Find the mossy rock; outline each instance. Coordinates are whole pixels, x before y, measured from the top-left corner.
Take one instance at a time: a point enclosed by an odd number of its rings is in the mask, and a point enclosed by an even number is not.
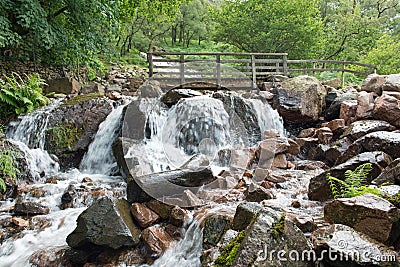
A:
[[[103,95],[99,94],[89,94],[85,95],[80,95],[73,97],[69,99],[64,102],[64,105],[69,106],[74,106],[74,105],[82,103],[92,99],[103,97]]]
[[[47,142],[52,148],[51,150],[59,153],[63,153],[68,151],[72,151],[75,143],[79,141],[84,132],[84,129],[76,126],[73,122],[66,121],[65,123],[60,122],[54,126],[50,128],[46,129],[46,138]]]

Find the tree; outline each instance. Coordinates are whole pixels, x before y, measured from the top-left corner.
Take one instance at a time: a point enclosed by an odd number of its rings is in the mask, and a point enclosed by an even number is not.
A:
[[[376,43],[376,47],[369,51],[365,56],[361,57],[361,61],[371,64],[376,65],[379,73],[381,74],[385,74],[400,73],[400,53],[399,55],[400,47],[400,43],[398,37],[397,38],[388,34],[384,34]]]
[[[106,48],[112,31],[115,27],[116,17],[119,9],[115,9],[116,2],[111,0],[17,0],[3,0],[0,9],[0,51],[3,56],[12,56],[26,60],[43,61],[51,63],[72,64],[82,64],[88,61]]]
[[[261,0],[248,0],[246,1],[224,1],[220,8],[216,9],[214,16],[217,22],[216,29],[215,40],[232,44],[245,51],[252,52],[287,52],[291,58],[307,58],[312,57],[316,54],[322,29],[322,21],[319,14],[318,1],[314,0],[309,1],[289,0],[284,1],[282,0],[269,1]]]

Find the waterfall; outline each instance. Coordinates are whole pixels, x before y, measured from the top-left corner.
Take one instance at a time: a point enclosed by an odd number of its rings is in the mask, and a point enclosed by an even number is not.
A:
[[[92,142],[89,146],[88,150],[83,159],[80,165],[80,169],[84,172],[91,173],[104,174],[108,175],[111,174],[112,170],[116,165],[115,159],[112,152],[112,144],[118,134],[121,127],[123,111],[128,103],[116,107],[112,111],[107,117],[99,126],[99,128]]]
[[[246,126],[250,123],[242,119],[235,112],[234,102],[232,96],[228,107],[219,99],[205,95],[182,99],[168,110],[158,99],[142,99],[139,107],[147,119],[145,133],[145,141],[133,144],[130,148],[124,151],[126,159],[133,159],[138,160],[140,167],[136,175],[142,175],[179,168],[195,154],[202,154],[206,156],[211,165],[217,165],[218,150],[226,149],[232,149],[255,145],[261,138],[263,131],[270,129],[277,129],[279,133],[284,134],[283,122],[278,113],[269,104],[257,99],[245,99],[235,96],[245,103],[252,115],[251,127]]]
[[[47,151],[44,150],[45,137],[45,133],[51,112],[61,104],[62,99],[58,99],[49,105],[42,108],[38,109],[31,113],[26,115],[20,116],[21,120],[18,122],[11,123],[6,134],[7,138],[23,152],[29,167],[32,176],[38,181],[43,175],[51,175],[57,173],[59,170],[59,164],[51,158]]]

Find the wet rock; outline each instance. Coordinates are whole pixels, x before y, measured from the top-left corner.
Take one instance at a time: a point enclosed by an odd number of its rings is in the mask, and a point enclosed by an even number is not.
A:
[[[105,95],[105,87],[102,85],[96,82],[91,82],[89,83],[84,85],[81,89],[81,93],[84,94],[96,94]]]
[[[57,184],[58,182],[57,177],[53,176],[52,177],[46,178],[45,183],[52,184]]]
[[[361,87],[362,92],[363,91],[376,93],[377,95],[381,95],[382,93],[382,87],[386,80],[386,76],[375,74],[371,74],[367,76],[367,77],[364,81]]]
[[[228,229],[230,225],[230,223],[232,219],[227,216],[214,214],[204,219],[203,236],[203,245],[209,246],[213,246],[217,244]]]
[[[301,150],[300,146],[297,142],[292,139],[288,138],[287,140],[289,144],[289,148],[287,149],[287,153],[291,154],[292,155],[296,155],[300,154]]]
[[[51,211],[50,210],[49,208],[38,203],[32,202],[26,202],[19,200],[18,200],[14,207],[14,214],[17,215],[23,215],[27,216],[42,215],[47,214]]]
[[[360,120],[362,121],[357,121],[350,124],[348,128],[344,131],[343,136],[344,137],[348,137],[353,141],[354,141],[364,136],[369,133],[379,131],[385,131],[390,129],[391,127],[390,123],[386,122],[387,121],[375,120]]]
[[[29,221],[26,220],[21,218],[15,217],[14,218],[13,216],[12,221],[16,226],[21,227],[28,227],[29,225]]]
[[[115,101],[118,100],[122,99],[122,94],[120,92],[114,91],[110,91],[112,92],[109,92],[107,96],[108,96],[108,98]]]
[[[300,170],[304,170],[308,171],[311,170],[322,169],[326,170],[329,169],[329,165],[328,167],[324,162],[320,161],[302,160],[300,161],[296,161],[295,164],[295,169]]]
[[[245,193],[245,200],[251,202],[260,202],[267,199],[273,199],[274,197],[273,193],[269,190],[261,186],[254,184],[250,184]]]
[[[131,207],[131,212],[134,218],[139,225],[143,228],[145,228],[156,222],[156,221],[160,219],[160,216],[156,213],[142,204],[140,203],[133,203]]]
[[[179,206],[184,207],[199,207],[204,205],[205,204],[203,200],[201,199],[195,194],[191,191],[189,190],[185,190],[183,193],[182,199],[181,200],[181,204],[179,204]]]
[[[300,138],[311,138],[316,136],[316,130],[318,129],[314,128],[307,128],[302,130],[301,130],[297,137]]]
[[[381,97],[377,98],[375,102],[375,106],[373,110],[373,116],[375,119],[382,120],[386,121],[393,125],[397,127],[400,127],[400,99],[397,98],[393,96],[387,94],[383,94]]]
[[[307,138],[295,138],[294,140],[300,147],[300,152],[299,157],[302,159],[317,159],[317,154],[318,138],[315,138],[309,137]]]
[[[395,91],[400,92],[400,74],[392,74],[387,76],[385,81],[383,85],[382,86],[382,90],[385,91]]]
[[[130,247],[139,244],[140,229],[134,224],[130,211],[130,206],[126,200],[122,199],[114,201],[108,198],[101,198],[79,215],[77,222],[77,226],[73,232],[67,237],[67,241],[68,245],[76,249],[91,250],[100,247],[109,247],[115,249],[123,247]]]
[[[176,104],[180,99],[184,98],[188,98],[196,96],[199,96],[204,95],[201,92],[189,89],[172,89],[167,92],[161,97],[161,101],[169,107],[170,107]]]
[[[374,151],[382,151],[386,153],[392,157],[392,158],[396,158],[400,157],[400,150],[397,148],[400,147],[400,133],[384,131],[376,131],[368,134],[356,140],[337,160],[336,164],[340,164],[344,162],[350,158],[363,152]]]
[[[288,168],[288,163],[285,154],[276,154],[274,158],[272,164],[272,168],[277,168],[284,169]]]
[[[272,151],[272,153],[277,154],[287,152],[290,146],[288,141],[287,138],[276,137],[278,138],[270,138],[263,141],[259,144],[260,156],[261,160],[264,154],[269,155]]]
[[[61,204],[59,205],[60,209],[62,209],[73,208],[75,203],[76,198],[78,194],[77,195],[76,189],[74,185],[70,185],[65,191],[61,197]]]
[[[280,136],[279,132],[275,129],[272,129],[264,131],[263,135],[264,139],[276,138],[280,137]]]
[[[183,209],[179,207],[175,207],[171,210],[170,219],[170,223],[178,227],[182,227],[184,225],[187,214],[187,212]]]
[[[279,266],[282,262],[282,257],[273,256],[269,253],[273,250],[276,251],[297,251],[312,250],[311,245],[298,227],[293,222],[286,218],[284,214],[268,209],[264,209],[254,220],[250,227],[245,232],[239,248],[235,256],[232,266],[248,266],[253,264],[257,266]],[[297,258],[289,257],[288,253],[286,253],[284,262],[285,266],[291,267],[310,266],[314,266],[312,261],[302,260],[301,257]]]
[[[263,208],[260,204],[252,202],[245,202],[240,204],[239,204],[236,209],[236,210],[232,224],[232,229],[236,231],[241,231],[246,229],[250,224],[258,215],[262,209]]]
[[[213,182],[215,178],[210,168],[209,167],[199,170],[181,170],[181,169],[152,174],[128,179],[127,188],[127,196],[129,203],[137,202],[141,203],[149,201],[153,199],[164,199],[169,196],[180,197],[183,199],[185,190],[191,187],[198,187]]]
[[[174,207],[172,206],[157,200],[152,200],[148,202],[145,205],[154,211],[163,219],[168,219],[170,216],[171,212]]]
[[[324,219],[333,224],[341,224],[349,226],[355,229],[356,231],[364,233],[377,240],[388,245],[394,245],[399,242],[400,232],[397,228],[400,223],[400,211],[388,201],[372,194],[363,194],[365,195],[348,198],[343,198],[337,199],[325,205],[324,210]]]
[[[326,90],[316,78],[308,76],[299,76],[294,78],[288,79],[282,82],[282,86],[275,89],[276,91],[274,101],[274,105],[277,109],[280,115],[287,121],[294,123],[314,122],[317,121],[322,112],[325,107],[325,102]]]
[[[61,77],[62,78],[58,78],[52,79],[47,81],[47,86],[44,87],[44,93],[47,94],[51,93],[51,92],[64,94],[68,95],[69,94],[78,94],[80,91],[81,86],[80,85],[78,81],[73,78]]]
[[[141,98],[155,98],[160,97],[163,93],[163,92],[158,81],[152,80],[147,80],[139,89],[139,90],[141,94]]]
[[[325,124],[324,126],[330,128],[333,133],[337,132],[337,131],[342,129],[345,128],[345,120],[343,119],[335,119]]]
[[[350,170],[354,171],[359,165],[366,163],[372,163],[372,169],[368,176],[368,180],[367,183],[369,183],[378,176],[385,167],[389,165],[392,160],[390,156],[389,156],[383,152],[375,151],[377,152],[366,152],[358,155],[345,162],[330,169],[312,178],[311,178],[308,191],[308,196],[310,200],[314,200],[323,201],[333,198],[329,187],[328,180],[326,177],[328,173],[332,176],[337,178],[344,181],[345,177],[344,174],[346,170]]]
[[[143,239],[146,246],[150,252],[158,255],[162,254],[165,250],[169,248],[171,244],[174,240],[164,229],[159,226],[152,226],[143,230],[141,235]]]
[[[357,100],[346,100],[342,102],[340,109],[340,113],[339,117],[344,120],[346,125],[348,125],[352,122],[355,121],[357,110],[358,105]]]
[[[246,148],[242,149],[235,149],[231,150],[230,155],[230,165],[228,165],[235,168],[239,168],[246,169],[254,161],[255,155],[256,154],[255,149],[251,148]]]
[[[50,153],[55,154],[60,161],[60,168],[65,169],[73,167],[78,168],[81,161],[96,133],[101,122],[103,122],[107,116],[112,110],[112,106],[110,102],[104,98],[97,95],[84,95],[77,96],[65,101],[63,105],[53,110],[49,118],[48,126],[46,130],[46,138],[45,149]]]
[[[320,228],[312,234],[311,239],[316,253],[315,255],[318,259],[322,259],[321,262],[325,266],[339,267],[350,266],[399,266],[398,254],[382,244],[363,234],[357,232],[353,229],[347,226],[339,224],[333,224],[335,225],[325,226]],[[385,256],[392,260],[382,261],[376,261],[380,258]]]
[[[74,267],[73,263],[69,261],[67,252],[69,248],[66,246],[63,246],[59,247],[54,247],[43,249],[38,250],[33,253],[29,258],[29,263],[33,266],[42,267],[55,266]]]
[[[290,214],[291,213],[287,214],[287,217],[294,222],[297,227],[304,233],[311,233],[316,230],[317,230],[318,227],[317,224],[311,216],[304,215]]]
[[[385,183],[390,184],[395,184],[400,185],[400,158],[398,158],[388,165],[377,178],[372,181],[372,184],[379,185],[381,185]]]
[[[354,91],[349,91],[345,93],[338,96],[326,110],[325,113],[325,119],[329,121],[340,117],[340,114],[341,106],[344,101],[351,100],[356,100],[357,98],[357,93]]]
[[[140,165],[139,161],[135,158],[125,158],[125,154],[128,152],[129,148],[139,143],[139,141],[124,137],[119,137],[113,142],[112,147],[113,154],[116,160],[120,172],[124,179],[127,179],[131,173],[135,175],[135,167]]]

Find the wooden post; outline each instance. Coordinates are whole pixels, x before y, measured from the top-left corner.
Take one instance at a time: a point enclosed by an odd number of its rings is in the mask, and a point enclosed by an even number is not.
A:
[[[344,71],[345,73],[345,65],[343,62],[342,66],[341,79],[341,85],[343,86],[345,82]]]
[[[252,71],[252,77],[253,89],[256,89],[257,88],[256,71],[256,62],[255,55],[253,54],[251,55]]]
[[[153,57],[152,53],[147,53],[147,58],[149,65],[149,77],[152,77],[153,75]]]
[[[220,61],[221,63],[220,54],[216,54],[216,68],[217,74],[216,72],[217,78],[217,88],[220,89],[221,87],[221,68]]]
[[[288,76],[289,74],[287,60],[287,55],[283,55],[283,72],[284,76]]]
[[[183,53],[181,53],[180,58],[180,86],[182,89],[185,82],[185,58]]]

